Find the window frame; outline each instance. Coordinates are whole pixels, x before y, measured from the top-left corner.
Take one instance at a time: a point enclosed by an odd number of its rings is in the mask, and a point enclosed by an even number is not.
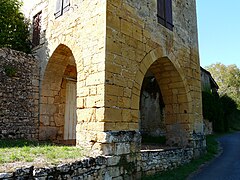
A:
[[[42,11],[39,12],[35,15],[33,17],[33,26],[32,41],[32,46],[35,47],[39,45],[40,45],[41,31],[42,23],[41,25],[42,21]]]
[[[61,16],[65,13],[70,9],[70,0],[56,0],[55,13],[54,12],[55,19],[56,19]]]
[[[172,0],[157,0],[157,15],[158,23],[159,23],[168,29],[172,31],[173,31],[173,27],[174,27],[173,23],[172,12]]]

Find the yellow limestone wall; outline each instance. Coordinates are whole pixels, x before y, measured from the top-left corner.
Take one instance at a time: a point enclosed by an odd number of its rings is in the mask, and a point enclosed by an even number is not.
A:
[[[105,47],[106,25],[106,2],[102,0],[84,1],[72,0],[70,9],[61,16],[56,19],[54,15],[55,9],[55,1],[39,0],[31,12],[30,17],[31,18],[40,11],[42,12],[41,33],[41,44],[33,49],[35,56],[41,60],[41,72],[42,76],[41,97],[40,133],[40,137],[47,139],[61,139],[63,133],[56,120],[51,119],[52,115],[57,113],[61,115],[64,110],[59,109],[59,105],[53,100],[60,95],[61,83],[64,76],[64,71],[68,65],[72,65],[76,66],[77,74],[77,112],[78,120],[77,131],[104,131],[104,124],[101,120],[104,115],[104,93],[105,71]],[[61,120],[61,126],[63,120],[64,116]],[[47,116],[51,120],[46,119]],[[80,139],[82,142],[82,135]]]
[[[51,77],[57,75],[62,79],[64,68],[70,63],[69,59],[74,60],[77,71],[77,144],[104,151],[102,145],[108,138],[106,132],[113,131],[139,131],[139,110],[140,92],[143,79],[147,71],[151,71],[155,76],[159,84],[165,105],[165,110],[168,144],[188,145],[193,133],[202,133],[202,116],[200,70],[198,50],[196,9],[195,0],[173,0],[173,21],[174,27],[173,31],[168,30],[157,22],[157,0],[151,0],[142,1],[136,0],[81,0],[71,0],[70,10],[57,19],[54,18],[55,1],[38,1],[30,17],[42,10],[41,45],[34,48],[35,56],[42,60],[42,98],[53,98],[58,93],[51,86],[54,82]],[[41,102],[42,108],[50,104]],[[43,122],[43,113],[39,121]],[[46,125],[41,127],[46,130]]]
[[[160,86],[165,105],[165,109],[168,143],[186,145],[190,137],[193,132],[202,133],[202,115],[201,96],[200,75],[198,49],[195,0],[190,2],[186,0],[182,1],[173,0],[173,20],[174,28],[173,32],[168,30],[157,22],[157,6],[156,1],[139,1],[117,0],[107,0],[107,26],[106,49],[106,60],[105,119],[105,130],[139,130],[139,110],[140,92],[143,79],[148,70],[153,72]]]

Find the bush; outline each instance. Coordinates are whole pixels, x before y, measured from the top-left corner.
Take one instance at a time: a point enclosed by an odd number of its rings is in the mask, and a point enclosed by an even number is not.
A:
[[[236,130],[236,131],[240,131],[240,110],[236,109],[238,110],[236,110],[232,113],[231,114],[228,118],[229,120],[229,129]]]
[[[202,92],[203,111],[203,115],[204,119],[208,119],[209,121],[213,123],[213,131],[218,132],[223,132],[225,131],[224,126],[224,114],[222,106],[222,104],[218,95],[219,94],[213,94],[206,92]]]
[[[213,131],[216,132],[227,132],[231,129],[237,128],[238,126],[240,130],[240,112],[237,108],[237,104],[236,103],[233,99],[226,95],[219,97],[218,94],[213,94],[206,92],[202,92],[202,93],[203,115],[204,119],[208,119],[209,121],[213,123]]]
[[[223,106],[224,112],[223,110],[224,114],[224,124],[225,132],[229,131],[229,127],[230,129],[229,125],[230,121],[229,123],[230,119],[231,121],[230,117],[237,109],[237,103],[230,97],[226,95],[225,95],[221,97],[220,96],[220,100]]]
[[[20,51],[27,52],[25,53],[30,53],[30,44],[28,38],[29,37],[28,24],[27,24],[23,14],[20,11],[22,4],[19,0],[1,0],[0,5],[1,5],[0,12],[0,48],[2,47],[6,47]]]

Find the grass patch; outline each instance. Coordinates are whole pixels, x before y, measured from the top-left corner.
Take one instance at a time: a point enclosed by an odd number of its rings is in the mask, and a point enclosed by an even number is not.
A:
[[[148,176],[141,178],[144,180],[153,180],[151,179],[158,180],[178,180],[187,179],[187,178],[189,175],[190,174],[198,169],[200,165],[213,159],[218,152],[218,144],[216,140],[216,138],[219,136],[214,135],[210,135],[206,137],[207,145],[207,153],[201,157],[197,159],[193,160],[188,164],[182,166],[173,170],[169,170],[169,171],[158,174],[156,174],[152,176]]]
[[[35,141],[17,140],[0,140],[0,164],[12,163],[21,162],[35,162],[45,164],[55,164],[63,162],[64,160],[71,159],[78,159],[82,157],[83,157],[83,149],[75,147],[67,146],[60,146],[49,143],[40,143]]]

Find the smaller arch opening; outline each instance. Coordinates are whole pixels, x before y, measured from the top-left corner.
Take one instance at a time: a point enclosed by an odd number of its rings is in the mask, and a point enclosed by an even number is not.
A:
[[[53,53],[49,60],[45,70],[41,88],[40,120],[39,135],[39,140],[50,140],[54,142],[62,144],[75,145],[76,143],[76,125],[77,121],[76,108],[76,91],[77,73],[75,60],[71,50],[66,46],[61,44],[57,48]]]

